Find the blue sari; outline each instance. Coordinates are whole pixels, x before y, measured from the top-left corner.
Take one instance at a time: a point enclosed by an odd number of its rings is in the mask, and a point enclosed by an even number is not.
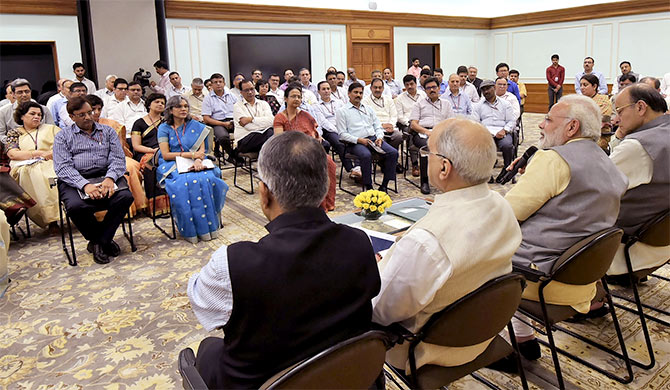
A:
[[[216,237],[219,227],[219,215],[224,205],[228,186],[221,178],[221,172],[218,167],[198,172],[179,173],[176,168],[176,161],[165,161],[159,151],[157,176],[160,184],[167,192],[170,198],[171,206],[180,235],[191,242],[197,242],[198,238],[205,241]],[[201,123],[194,120],[190,120],[176,130],[166,123],[161,124],[158,130],[158,143],[167,142],[171,152],[196,152],[204,141],[207,148],[209,130]]]

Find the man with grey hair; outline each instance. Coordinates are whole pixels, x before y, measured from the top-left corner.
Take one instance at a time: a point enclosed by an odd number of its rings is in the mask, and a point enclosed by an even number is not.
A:
[[[413,225],[389,250],[379,262],[382,285],[380,293],[373,301],[373,321],[385,326],[397,322],[412,332],[418,332],[432,315],[494,278],[512,272],[511,258],[521,241],[521,233],[511,208],[500,195],[488,188],[487,181],[496,158],[496,148],[491,136],[483,125],[465,118],[452,118],[438,123],[433,129],[427,145],[419,150],[428,160],[429,182],[443,193],[437,195],[427,214]],[[488,347],[492,339],[471,347],[455,348],[421,343],[416,347],[417,368],[427,363],[445,366],[458,366],[472,361]],[[408,342],[393,348],[387,355],[387,362],[408,372]]]
[[[187,291],[194,313],[207,331],[223,328],[225,338],[209,337],[200,342],[195,365],[209,388],[258,388],[274,374],[341,341],[362,333],[370,328],[372,311],[371,300],[379,292],[380,280],[370,239],[360,230],[332,222],[319,206],[326,194],[328,185],[326,153],[318,141],[300,132],[290,131],[273,136],[262,147],[258,160],[260,207],[270,222],[265,227],[270,233],[256,242],[243,241],[219,248],[205,267],[190,278]]]
[[[57,91],[59,92],[52,96],[47,100],[46,106],[51,112],[53,109],[53,107],[56,102],[65,98],[66,98],[66,96],[63,92],[64,83],[69,80],[68,79],[62,78],[57,81]]]
[[[114,83],[118,76],[111,74],[106,76],[105,81],[105,87],[97,90],[94,94],[99,97],[105,102],[107,98],[114,94]]]
[[[191,90],[187,92],[183,95],[187,100],[191,108],[190,113],[193,118],[198,121],[203,122],[202,111],[202,106],[205,96],[203,92],[204,86],[204,82],[201,78],[197,77],[192,80],[191,85]]]
[[[600,110],[591,98],[575,95],[566,95],[554,105],[539,126],[541,135],[538,150],[532,157],[519,181],[504,197],[512,207],[521,227],[523,241],[511,260],[516,266],[532,268],[548,274],[560,256],[570,247],[582,239],[601,230],[614,226],[619,212],[621,198],[626,190],[628,181],[596,143],[600,136],[601,120]],[[545,290],[545,300],[548,304],[570,306],[580,313],[588,313],[596,293],[596,283],[585,286],[572,286],[551,281]],[[523,355],[530,360],[540,358],[540,349],[532,329],[521,321],[513,319],[514,329]],[[529,282],[523,294],[524,298],[538,301],[538,282]],[[595,302],[592,309],[598,309],[595,315],[605,315],[607,311],[600,302]]]
[[[14,113],[19,104],[29,101],[34,101],[31,97],[32,89],[28,80],[19,78],[14,80],[10,85],[15,97],[15,101],[11,104],[8,104],[0,107],[0,137],[5,136],[9,130],[12,130],[20,126],[14,121]],[[43,117],[42,118],[41,123],[54,124],[54,120],[50,111],[44,106],[42,106]]]

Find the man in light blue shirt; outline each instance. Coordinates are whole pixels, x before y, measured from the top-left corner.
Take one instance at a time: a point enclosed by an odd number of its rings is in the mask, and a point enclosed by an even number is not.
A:
[[[592,74],[596,76],[599,80],[598,93],[606,95],[608,94],[608,88],[606,80],[603,74],[593,69],[594,65],[594,59],[591,57],[586,57],[583,64],[584,71],[579,73],[575,76],[575,92],[580,95],[582,94],[580,86],[580,81],[583,76],[587,74]]]
[[[214,131],[215,143],[215,155],[220,156],[220,146],[228,153],[230,162],[234,161],[233,156],[233,152],[229,132],[234,129],[233,116],[233,108],[238,99],[229,91],[225,89],[225,80],[222,74],[216,73],[209,78],[212,82],[212,90],[204,99],[202,105],[202,113],[203,119],[206,125],[212,126]]]
[[[383,79],[386,87],[390,89],[393,99],[394,99],[403,92],[402,88],[393,78],[393,73],[390,67],[383,70]]]
[[[363,88],[361,84],[355,82],[348,86],[349,103],[343,107],[339,108],[336,113],[336,127],[341,141],[347,143],[347,151],[357,156],[360,162],[363,185],[368,189],[372,189],[371,169],[372,165],[372,152],[377,153],[383,164],[384,178],[378,190],[387,192],[388,181],[395,179],[398,151],[384,141],[384,131],[379,120],[372,109],[362,104]],[[382,149],[384,154],[372,151],[375,146]]]
[[[463,92],[460,91],[460,77],[456,74],[450,74],[448,81],[448,89],[441,97],[442,99],[449,100],[452,104],[452,109],[454,114],[463,116],[472,119],[473,113],[472,103],[469,96]]]

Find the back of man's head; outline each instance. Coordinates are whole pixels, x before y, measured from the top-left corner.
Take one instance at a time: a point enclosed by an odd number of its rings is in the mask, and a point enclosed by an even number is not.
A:
[[[494,164],[496,159],[496,146],[489,132],[481,123],[463,118],[453,118],[438,123],[432,131],[435,138],[436,153],[446,157],[450,160],[455,172],[466,185],[471,186],[480,184],[488,180],[491,174],[491,168]]]
[[[262,146],[258,159],[258,174],[262,181],[268,188],[283,211],[287,212],[306,207],[318,207],[324,199],[328,188],[327,157],[323,148],[315,139],[296,131],[288,131],[272,137]]]
[[[635,103],[642,100],[650,109],[656,113],[665,113],[668,109],[667,103],[660,93],[648,84],[637,83],[626,88],[630,97],[630,103]]]
[[[591,139],[597,142],[601,135],[602,115],[600,109],[593,99],[579,95],[573,94],[562,97],[559,102],[566,106],[566,116],[570,118],[575,119],[580,123],[580,132],[574,138],[582,137]]]

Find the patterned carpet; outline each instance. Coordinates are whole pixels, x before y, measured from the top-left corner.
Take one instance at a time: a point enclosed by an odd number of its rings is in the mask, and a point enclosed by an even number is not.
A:
[[[224,170],[224,178],[231,187],[222,215],[225,227],[217,240],[193,245],[181,240],[169,240],[157,230],[148,218],[137,218],[132,222],[137,251],[131,254],[128,242],[119,233],[116,238],[122,249],[122,255],[106,266],[96,265],[85,249],[85,242],[79,234],[75,235],[79,267],[67,266],[58,235],[48,235],[32,224],[33,238],[12,242],[10,250],[10,275],[12,282],[6,295],[0,301],[0,389],[103,389],[107,390],[172,389],[182,386],[176,363],[179,351],[188,346],[196,349],[200,340],[209,335],[198,323],[190,308],[185,287],[190,275],[201,268],[220,245],[245,240],[256,240],[265,235],[265,219],[257,205],[257,195],[248,195],[232,186],[233,170]],[[622,385],[563,358],[561,362],[568,388],[595,389],[670,389],[670,331],[665,327],[651,323],[650,327],[657,359],[656,367],[648,371],[635,369],[635,381],[629,385]],[[555,384],[550,353],[543,348],[543,357],[537,362],[525,362],[532,389],[552,388]],[[646,361],[640,327],[634,315],[620,314],[623,331],[631,354],[639,360]],[[581,325],[570,326],[583,334],[616,346],[616,338],[609,319],[600,319]],[[603,356],[600,352],[559,335],[556,342],[575,353],[602,362],[620,374],[625,371],[622,364]],[[666,283],[650,280],[641,290],[645,302],[668,307],[669,295]],[[506,389],[520,388],[517,377],[481,369],[482,376]],[[538,139],[537,123],[542,119],[539,114],[525,114],[526,141],[522,145],[521,152]],[[398,179],[399,194],[390,193],[394,201],[421,195],[418,189],[404,180]],[[338,190],[335,216],[353,211],[352,197]],[[471,378],[465,378],[451,385],[452,389],[486,388]],[[503,194],[509,185],[491,187]],[[346,177],[345,184],[354,191],[357,187]],[[170,220],[161,220],[166,227]]]

